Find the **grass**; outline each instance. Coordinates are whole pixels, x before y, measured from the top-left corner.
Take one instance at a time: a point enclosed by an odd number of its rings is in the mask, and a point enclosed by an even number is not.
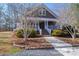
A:
[[[20,48],[13,47],[12,45],[9,44],[5,44],[5,45],[3,44],[3,45],[0,45],[0,54],[4,55],[4,54],[12,54],[22,50]],[[4,46],[3,45],[4,45]]]
[[[17,51],[21,51],[21,49],[17,48],[11,48],[9,51],[10,54],[13,54],[17,52]]]
[[[4,54],[2,55],[7,54],[11,54],[15,53],[19,51],[21,51],[21,49],[13,46],[11,42],[12,37],[11,39],[11,37],[13,33],[11,32],[0,32],[0,54]]]

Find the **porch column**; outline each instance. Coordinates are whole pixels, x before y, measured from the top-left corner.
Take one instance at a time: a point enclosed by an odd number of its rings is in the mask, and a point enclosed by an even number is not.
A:
[[[35,22],[34,20],[34,28],[37,30],[36,20]]]
[[[40,29],[39,22],[38,20],[37,25],[38,29],[40,33],[41,36],[42,34],[42,29]]]
[[[48,20],[47,22],[47,29],[48,27]]]
[[[48,28],[48,21],[45,21],[45,29]]]
[[[40,30],[39,24],[39,20],[37,23],[38,30]]]

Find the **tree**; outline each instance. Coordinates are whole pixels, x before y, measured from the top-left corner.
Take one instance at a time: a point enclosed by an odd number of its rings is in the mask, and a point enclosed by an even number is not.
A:
[[[63,25],[61,26],[65,25],[66,30],[68,31],[73,39],[75,39],[76,35],[76,30],[77,26],[76,23],[77,25],[77,20],[75,11],[76,11],[74,7],[76,7],[71,4],[70,3],[68,7],[64,7],[63,5],[63,8],[60,12],[59,21],[60,25]],[[70,27],[69,28],[69,26],[70,26]]]
[[[77,19],[77,24],[76,24],[77,28],[79,29],[79,4],[77,3],[76,4],[73,4],[73,6],[76,6],[74,7],[75,8],[76,18]],[[79,31],[79,30],[78,31]]]
[[[7,4],[7,10],[10,20],[11,21],[13,26],[11,27],[16,28],[17,23],[16,25],[17,21],[18,23],[18,17],[17,8],[17,4]],[[10,23],[10,25],[11,25],[11,24]]]
[[[3,8],[4,10],[3,5],[4,4],[0,4],[0,30],[2,27],[1,23],[2,25],[3,22],[3,18],[4,14],[3,16],[4,13]]]
[[[31,32],[29,34],[27,30],[29,30],[34,27],[32,26],[34,25],[32,21],[31,23],[31,20],[27,18],[27,14],[30,9],[31,5],[30,7],[30,4],[8,4],[9,7],[11,11],[13,17],[12,17],[15,22],[16,22],[17,19],[22,25],[21,26],[23,27],[24,33],[24,41],[27,40],[25,39],[29,37],[27,36],[29,36]]]

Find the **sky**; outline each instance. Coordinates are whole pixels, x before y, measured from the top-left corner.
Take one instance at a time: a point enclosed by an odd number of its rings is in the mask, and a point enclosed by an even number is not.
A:
[[[64,7],[68,7],[68,4],[66,3],[45,3],[46,6],[55,13],[58,14],[59,14],[59,10],[60,10]],[[0,3],[0,5],[1,5],[1,4]],[[5,8],[6,10],[6,7]]]
[[[59,14],[59,10],[60,10],[64,7],[68,7],[68,4],[66,3],[46,3],[45,5],[51,10],[57,14]]]

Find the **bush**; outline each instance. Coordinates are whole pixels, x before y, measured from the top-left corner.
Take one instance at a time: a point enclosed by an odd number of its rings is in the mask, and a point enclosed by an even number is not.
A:
[[[17,37],[19,38],[23,38],[24,37],[23,34],[23,29],[20,29],[15,31]]]
[[[30,37],[36,37],[37,33],[34,29],[31,29],[30,32],[31,32],[29,36]]]
[[[65,31],[58,29],[54,29],[56,30],[52,30],[51,35],[54,36],[61,36],[66,37],[71,35],[66,31]]]
[[[15,31],[16,32],[16,36],[19,38],[23,38],[24,36],[23,37],[24,31],[23,29],[20,29]],[[27,37],[36,37],[36,33],[37,34],[35,30],[33,29],[29,29],[31,30],[27,30],[27,33],[29,33],[29,36]]]
[[[52,31],[51,35],[54,36],[60,36],[62,31],[57,29],[56,30],[52,30]]]

